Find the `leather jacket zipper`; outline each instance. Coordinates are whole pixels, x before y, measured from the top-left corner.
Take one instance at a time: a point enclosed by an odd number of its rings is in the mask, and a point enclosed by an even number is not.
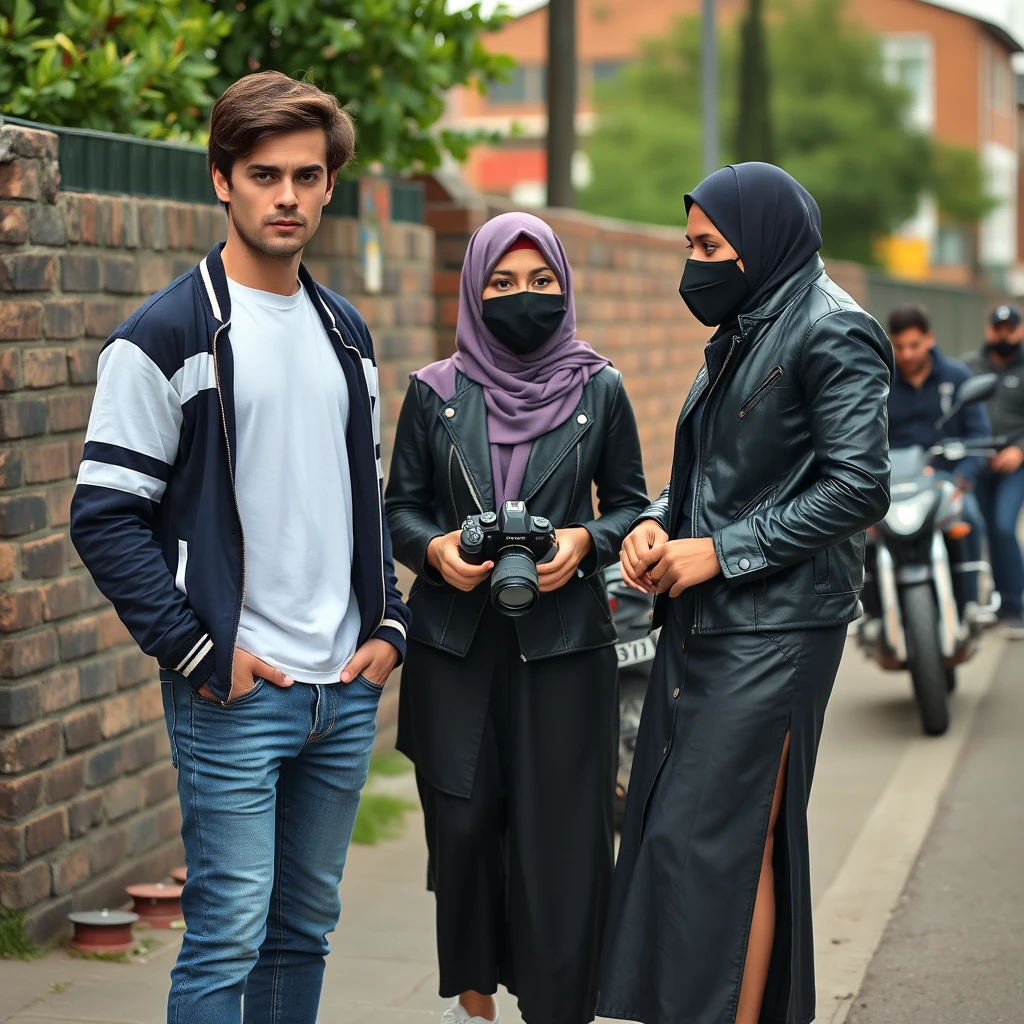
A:
[[[768,376],[746,401],[738,412],[738,418],[742,421],[767,394],[784,374],[784,368],[776,365],[771,371]]]
[[[217,344],[220,334],[231,324],[229,320],[219,326],[214,334],[212,344],[216,387],[221,415],[221,419],[228,458],[228,463],[232,494],[239,526],[242,548],[241,593],[235,622],[232,649],[229,665],[229,675],[228,684],[230,693],[233,677],[233,665],[241,616],[244,605],[246,586],[246,563],[244,530],[241,518],[231,458],[231,448],[217,352]],[[221,701],[221,705],[226,705],[227,701]]]
[[[573,488],[568,505],[566,517],[566,522],[571,521],[572,517],[572,511],[580,480],[582,456],[581,443],[577,441],[576,450],[576,474]]]
[[[738,344],[742,338],[738,336],[734,336],[731,341],[730,348],[720,371],[714,382],[710,385],[705,400],[705,413],[700,424],[697,451],[695,452],[696,464],[693,504],[691,515],[691,534],[695,536],[699,495],[703,448],[708,419],[713,411],[711,407],[711,399],[715,389],[724,376]],[[700,613],[699,602],[699,594],[695,590],[694,599],[694,618],[693,629],[697,631]]]
[[[453,445],[452,450],[459,463],[465,481],[479,512],[483,513],[485,510],[482,502],[474,487],[462,458],[456,447]],[[451,484],[451,461],[449,461],[449,479]],[[456,518],[458,518],[457,508],[456,510]],[[453,504],[454,502],[454,491],[453,494]]]

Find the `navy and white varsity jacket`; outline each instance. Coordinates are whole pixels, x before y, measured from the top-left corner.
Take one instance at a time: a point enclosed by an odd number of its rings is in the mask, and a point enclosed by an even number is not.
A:
[[[72,507],[71,536],[82,560],[142,650],[156,658],[162,668],[183,675],[194,689],[206,684],[223,701],[230,692],[232,659],[245,592],[245,550],[234,486],[236,444],[229,294],[219,244],[199,265],[150,299],[114,332],[101,350],[96,393]],[[312,298],[346,375],[350,400],[348,443],[354,516],[353,593],[361,611],[360,645],[373,636],[388,641],[404,656],[409,613],[397,588],[389,533],[383,511],[379,390],[370,334],[361,316],[348,301],[322,287],[300,266],[299,279]]]

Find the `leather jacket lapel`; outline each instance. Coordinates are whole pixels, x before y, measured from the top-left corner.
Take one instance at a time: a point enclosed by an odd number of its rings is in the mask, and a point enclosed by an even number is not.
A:
[[[582,398],[573,414],[560,425],[538,439],[533,443],[520,494],[521,499],[528,502],[533,498],[561,462],[573,449],[592,424],[593,417]]]
[[[495,506],[492,466],[487,430],[487,412],[482,388],[470,382],[460,374],[457,380],[456,396],[443,405],[438,415],[454,446],[470,487],[477,495],[483,511],[493,511]]]

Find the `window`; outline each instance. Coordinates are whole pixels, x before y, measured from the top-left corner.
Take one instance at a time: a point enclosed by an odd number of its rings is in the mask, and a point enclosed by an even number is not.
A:
[[[595,61],[592,66],[592,77],[595,82],[601,82],[615,78],[624,65],[624,61],[614,60],[607,60],[603,61]]]
[[[492,82],[488,88],[488,97],[491,102],[496,104],[503,103],[523,103],[526,99],[526,87],[527,83],[526,68],[517,65],[509,74],[509,80],[505,82]]]
[[[886,37],[883,41],[883,65],[886,78],[892,83],[902,85],[910,93],[911,101],[908,112],[911,125],[923,131],[929,131],[934,127],[935,111],[934,94],[933,51],[931,38],[927,36],[910,36],[898,35]]]
[[[957,226],[943,224],[938,227],[932,252],[932,261],[934,265],[942,267],[958,267],[967,266],[969,259],[969,244],[966,230]]]
[[[991,47],[990,52],[991,59],[990,70],[991,98],[990,102],[993,109],[1005,114],[1010,112],[1012,97],[1012,76],[1008,58],[997,47]]]
[[[492,83],[488,89],[488,100],[493,104],[531,104],[546,101],[547,79],[547,65],[519,65],[511,73],[509,81],[505,83]]]

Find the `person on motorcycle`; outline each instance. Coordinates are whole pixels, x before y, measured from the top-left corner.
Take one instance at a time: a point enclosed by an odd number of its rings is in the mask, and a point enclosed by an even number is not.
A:
[[[987,526],[994,583],[1002,598],[1000,620],[1011,638],[1024,640],[1024,564],[1017,530],[1024,503],[1024,330],[1021,313],[1016,307],[1001,304],[991,315],[983,348],[965,361],[974,374],[995,373],[999,378],[998,390],[988,404],[993,433],[1006,439],[1006,445],[979,474],[977,489],[978,499]]]
[[[989,423],[983,404],[968,404],[939,429],[935,424],[952,408],[958,387],[973,374],[962,361],[950,358],[938,350],[926,309],[908,303],[893,309],[889,317],[888,329],[894,352],[896,369],[888,399],[890,449],[918,446],[929,448],[945,439],[978,440],[990,437]],[[937,459],[935,469],[952,478],[964,495],[962,517],[972,528],[964,541],[964,560],[974,562],[981,560],[985,525],[974,491],[983,463],[982,458],[964,458],[953,465]],[[957,587],[959,603],[963,612],[970,602],[978,602],[978,573],[962,573],[962,585]]]

